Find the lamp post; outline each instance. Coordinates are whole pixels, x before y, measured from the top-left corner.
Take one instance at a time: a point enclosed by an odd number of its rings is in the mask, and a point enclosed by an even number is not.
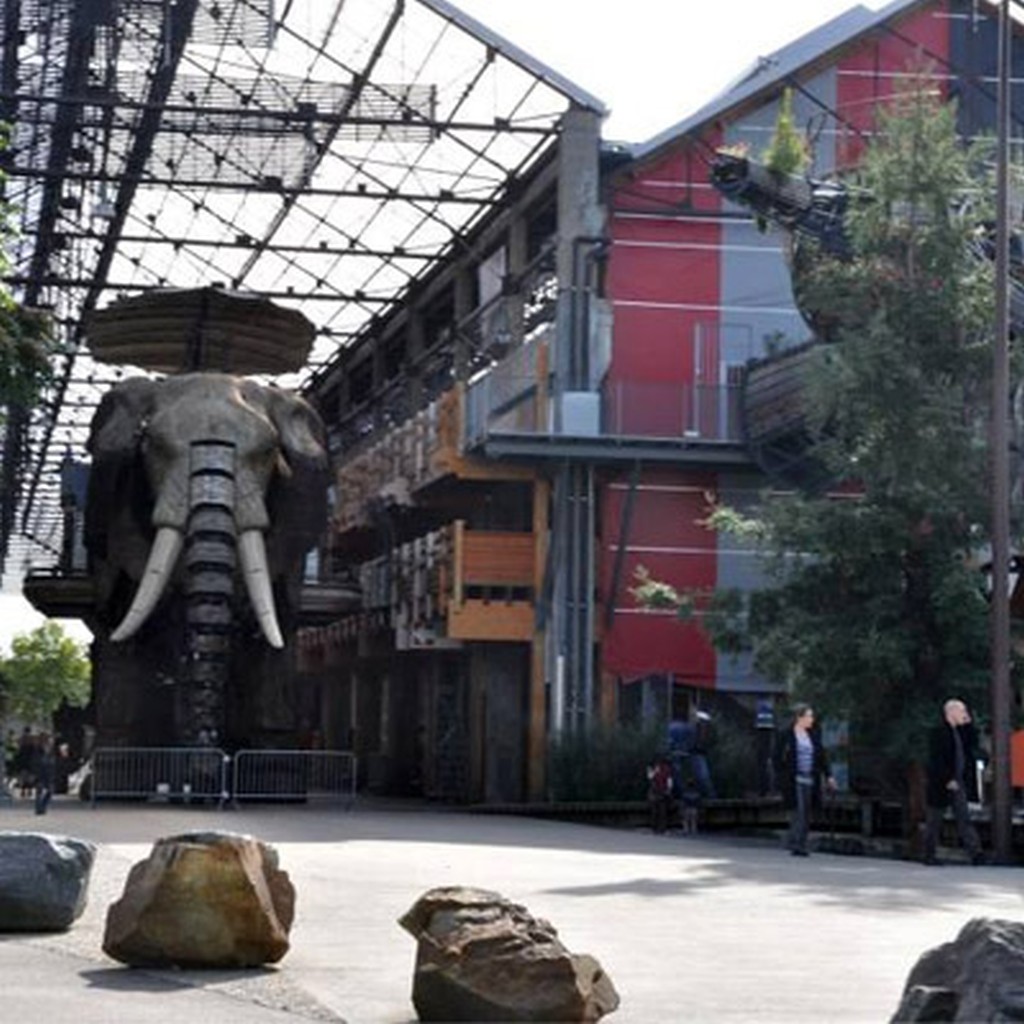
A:
[[[1012,819],[1010,765],[1010,692],[1009,597],[1008,588],[1002,585],[1002,576],[1009,565],[1009,315],[1008,288],[1009,238],[1009,173],[1010,83],[1012,31],[1009,0],[1002,0],[999,10],[998,47],[996,225],[995,337],[993,343],[993,388],[991,436],[993,582],[991,608],[991,706],[993,773],[993,793],[991,815],[993,858],[999,863],[1009,863],[1012,856]]]

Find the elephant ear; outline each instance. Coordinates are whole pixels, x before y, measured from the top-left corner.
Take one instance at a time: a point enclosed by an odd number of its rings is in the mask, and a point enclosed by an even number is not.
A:
[[[94,558],[105,559],[112,530],[111,525],[126,508],[135,510],[142,499],[137,490],[145,485],[145,476],[136,465],[140,439],[155,405],[156,382],[143,378],[133,378],[115,386],[103,396],[92,421],[87,446],[92,459],[87,496],[84,541],[87,549]]]
[[[291,392],[270,388],[264,393],[266,412],[278,432],[283,465],[272,481],[268,495],[268,512],[272,526],[270,544],[278,546],[285,562],[291,563],[300,558],[317,542],[326,525],[326,496],[329,477],[322,420],[311,405]]]

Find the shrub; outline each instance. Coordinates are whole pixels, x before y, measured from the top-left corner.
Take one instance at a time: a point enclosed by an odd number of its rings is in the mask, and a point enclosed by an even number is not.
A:
[[[654,755],[664,748],[664,726],[596,726],[587,732],[563,735],[552,744],[549,751],[549,791],[554,801],[603,801],[642,800],[646,798],[646,768]]]

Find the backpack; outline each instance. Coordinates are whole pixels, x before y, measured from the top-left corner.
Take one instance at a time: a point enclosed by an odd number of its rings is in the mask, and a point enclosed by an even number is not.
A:
[[[665,761],[658,761],[649,767],[647,773],[649,785],[648,791],[650,797],[655,798],[670,796],[673,788],[673,779],[670,765]]]

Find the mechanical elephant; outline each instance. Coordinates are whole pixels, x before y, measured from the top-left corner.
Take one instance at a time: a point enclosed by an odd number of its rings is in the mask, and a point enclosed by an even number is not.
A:
[[[322,534],[326,520],[327,463],[321,421],[311,406],[292,393],[226,374],[195,373],[155,380],[132,378],[115,386],[103,398],[93,420],[88,445],[92,457],[84,536],[94,585],[98,625],[94,657],[97,725],[99,742],[220,743],[231,737],[242,743],[287,731],[291,657],[284,647],[297,605],[304,556]]]

